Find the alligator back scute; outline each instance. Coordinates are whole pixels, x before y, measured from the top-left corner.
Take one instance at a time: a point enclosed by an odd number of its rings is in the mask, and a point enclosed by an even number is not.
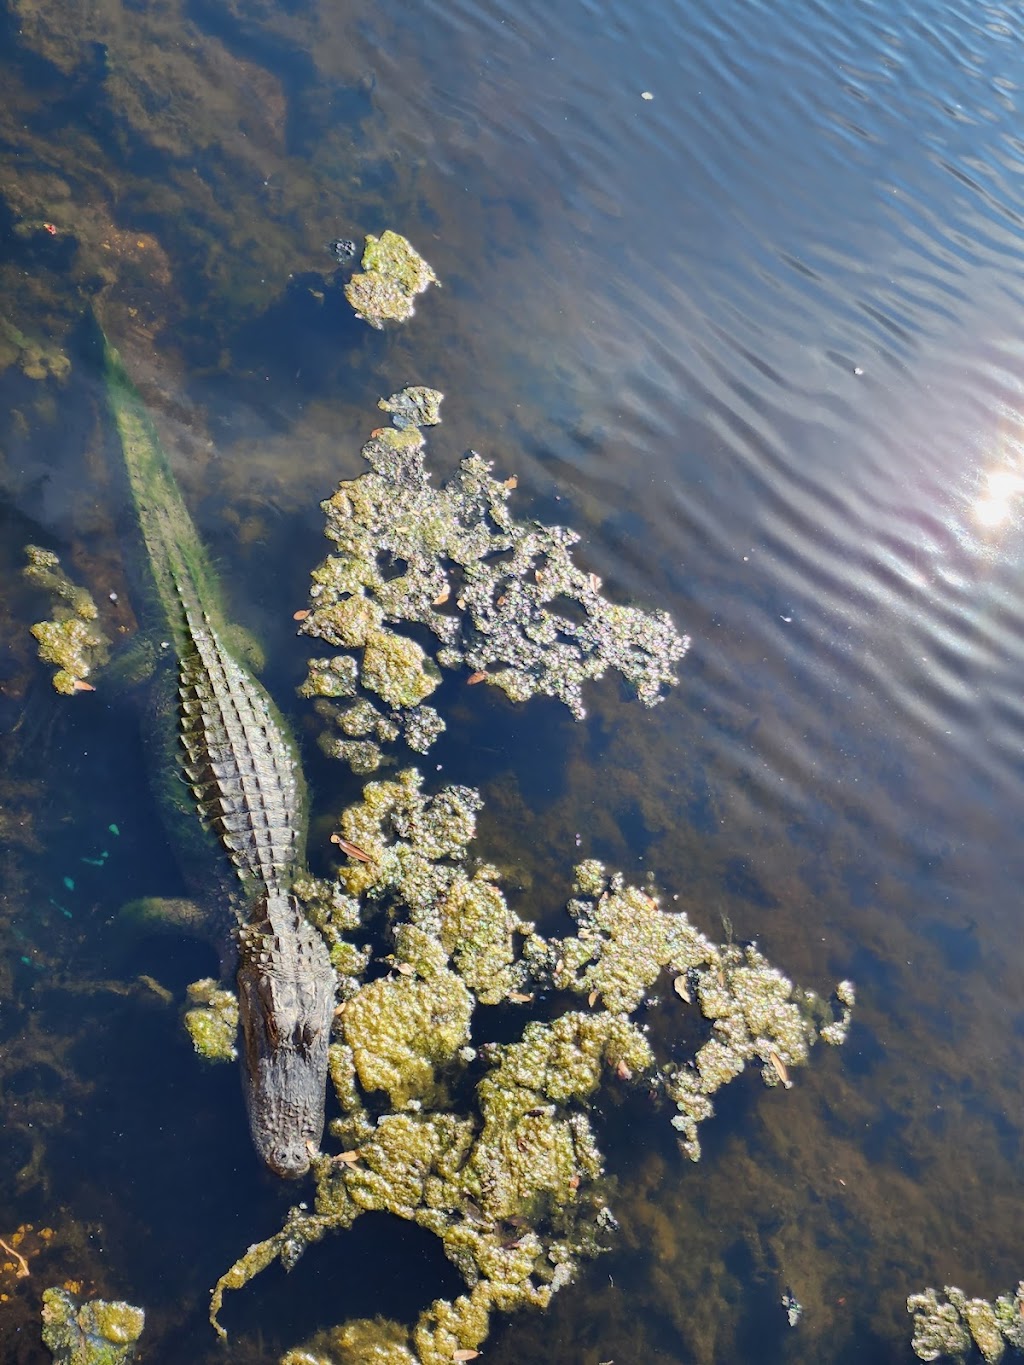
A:
[[[262,686],[234,660],[221,643],[208,618],[196,619],[193,611],[185,607],[193,647],[180,662],[181,736],[187,758],[185,768],[202,820],[218,833],[249,895],[286,890],[302,857],[301,791],[291,751],[271,716],[269,700]]]

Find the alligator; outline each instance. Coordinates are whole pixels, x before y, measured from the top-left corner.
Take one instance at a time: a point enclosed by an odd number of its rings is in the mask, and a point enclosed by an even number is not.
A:
[[[229,906],[243,1044],[244,1087],[251,1133],[257,1151],[272,1171],[290,1178],[306,1172],[323,1132],[329,1039],[334,1007],[334,977],[326,942],[306,918],[293,886],[303,871],[307,817],[306,792],[296,747],[271,697],[244,662],[237,631],[224,620],[214,573],[181,495],[151,419],[120,358],[101,330],[106,397],[120,441],[141,543],[136,553],[149,584],[142,594],[160,614],[162,654],[176,656],[157,666],[164,679],[153,735],[162,755],[156,785],[181,843],[183,871],[203,870],[201,895]]]

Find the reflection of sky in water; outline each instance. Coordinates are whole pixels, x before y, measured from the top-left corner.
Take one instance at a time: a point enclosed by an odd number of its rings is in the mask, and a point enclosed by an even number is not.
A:
[[[31,139],[7,179],[64,224],[79,222],[82,261],[99,237],[113,244],[136,331],[124,338],[173,439],[183,484],[245,619],[268,639],[274,693],[286,700],[303,667],[290,622],[321,544],[317,499],[355,472],[377,396],[412,378],[446,390],[445,422],[428,443],[439,476],[471,444],[519,479],[518,507],[582,530],[581,560],[617,599],[667,607],[695,642],[674,698],[648,716],[597,690],[586,728],[539,708],[513,712],[453,687],[442,775],[485,785],[481,852],[514,868],[527,917],[557,917],[577,847],[679,896],[711,933],[723,915],[809,986],[855,976],[862,1006],[846,1053],[820,1056],[786,1096],[738,1088],[707,1135],[705,1164],[691,1171],[645,1111],[610,1116],[606,1138],[624,1229],[618,1256],[538,1320],[518,1319],[488,1347],[488,1358],[728,1360],[900,1360],[910,1330],[901,1299],[929,1281],[993,1295],[1019,1279],[1021,991],[1019,814],[1024,796],[1024,609],[1021,593],[1019,14],[1002,5],[709,6],[540,5],[494,3],[423,10],[164,11],[67,38],[23,9],[0,61],[13,91],[2,125],[10,148]],[[98,1052],[67,1061],[68,1075],[114,1058],[84,1116],[50,1117],[59,1138],[51,1199],[106,1221],[112,1291],[159,1268],[162,1237],[183,1265],[203,1216],[189,1167],[199,1150],[174,1134],[184,1106],[218,1191],[216,1253],[174,1281],[192,1304],[237,1250],[276,1224],[279,1191],[262,1187],[229,1146],[241,1105],[177,1056],[151,1126],[139,1110],[109,1138],[123,1074],[145,1078],[149,1053],[118,1037],[113,1009],[98,1008]],[[80,464],[88,422],[5,374],[4,487],[19,512],[2,562],[9,582],[21,537],[65,537],[103,590],[121,583],[95,467]],[[137,755],[96,774],[95,753],[116,753],[119,714],[78,712],[30,752],[47,755],[42,832],[64,849],[68,788],[126,829],[117,885],[93,877],[101,924],[167,855],[122,819],[121,801],[148,809]],[[406,231],[443,278],[407,330],[380,338],[319,304],[331,239],[390,226]],[[344,1282],[358,1258],[339,1239],[236,1309],[241,1320],[296,1341],[319,1317],[325,1283]],[[40,322],[77,307],[77,271],[6,233],[3,295]],[[111,947],[77,908],[75,921],[37,921],[39,942],[68,940],[69,977]],[[321,810],[353,799],[347,780],[314,755],[309,761]],[[149,1162],[162,1161],[189,1212],[146,1191]],[[178,1338],[187,1359],[211,1350],[199,1311]],[[146,1043],[174,1050],[174,1019],[147,1016]],[[113,1212],[102,1190],[130,1151],[129,1179]],[[791,1333],[778,1302],[788,1284],[808,1310]],[[48,170],[72,187],[68,203],[31,178]],[[55,1036],[75,1033],[72,1008],[45,1016]],[[159,24],[136,62],[132,24]],[[45,1200],[10,1190],[28,1218]]]

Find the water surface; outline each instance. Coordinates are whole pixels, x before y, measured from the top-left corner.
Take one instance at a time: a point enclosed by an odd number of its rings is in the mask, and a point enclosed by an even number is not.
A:
[[[583,727],[541,702],[514,711],[477,688],[454,699],[438,777],[484,788],[480,854],[509,868],[524,913],[553,927],[581,852],[654,882],[715,936],[723,915],[797,981],[824,991],[844,975],[858,982],[857,1025],[840,1053],[820,1048],[788,1094],[747,1078],[722,1098],[696,1168],[679,1156],[664,1119],[627,1105],[602,1128],[622,1229],[619,1245],[544,1315],[498,1322],[487,1359],[579,1362],[908,1361],[907,1293],[948,1282],[990,1297],[1020,1279],[1022,990],[1020,815],[1024,785],[1021,427],[1022,19],[1010,5],[923,3],[518,4],[213,6],[198,0],[146,12],[105,0],[86,16],[54,0],[0,3],[0,314],[27,336],[71,355],[70,379],[30,379],[17,358],[0,375],[5,772],[0,1053],[2,1237],[27,1222],[57,1231],[26,1280],[0,1284],[5,1358],[41,1362],[34,1321],[41,1287],[67,1279],[147,1305],[151,1359],[214,1359],[204,1294],[237,1252],[275,1227],[292,1194],[257,1170],[235,1079],[199,1069],[182,1040],[174,1007],[133,982],[146,973],[172,992],[216,965],[208,949],[183,939],[124,941],[115,911],[135,895],[176,889],[178,873],[149,798],[135,712],[102,693],[62,705],[30,658],[19,550],[28,539],[56,547],[102,601],[111,629],[134,629],[119,545],[124,511],[74,330],[89,299],[104,298],[240,618],[265,640],[270,687],[287,707],[306,658],[290,622],[321,549],[318,500],[357,471],[378,396],[412,380],[448,393],[430,456],[440,478],[471,445],[519,480],[518,509],[582,531],[581,559],[614,599],[667,608],[695,643],[671,699],[648,714],[602,684]],[[320,1325],[378,1311],[407,1320],[459,1281],[417,1231],[369,1220],[309,1253],[290,1278],[275,1269],[229,1306],[234,1360],[269,1360]],[[390,226],[410,236],[442,278],[405,330],[373,333],[344,310],[325,243]],[[319,819],[357,796],[355,779],[310,755]],[[789,1286],[806,1310],[789,1330],[778,1296]]]

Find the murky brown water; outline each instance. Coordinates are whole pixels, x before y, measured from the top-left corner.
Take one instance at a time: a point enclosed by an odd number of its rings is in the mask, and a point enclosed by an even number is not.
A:
[[[133,626],[116,530],[125,510],[106,467],[88,380],[75,368],[77,320],[97,296],[166,436],[185,494],[228,582],[233,612],[266,641],[270,686],[286,704],[306,658],[290,621],[321,548],[318,500],[355,473],[378,395],[415,380],[449,395],[430,457],[442,477],[470,445],[519,478],[518,509],[575,526],[610,597],[668,609],[695,641],[673,698],[650,714],[599,688],[585,727],[539,704],[512,712],[475,688],[451,712],[442,777],[484,788],[480,854],[510,868],[529,918],[557,915],[578,849],[675,894],[711,934],[724,916],[798,981],[825,990],[846,975],[859,984],[857,1024],[844,1050],[819,1050],[788,1094],[743,1081],[722,1099],[696,1168],[680,1158],[662,1117],[615,1111],[602,1135],[619,1187],[620,1245],[542,1315],[500,1322],[486,1357],[574,1362],[903,1361],[909,1358],[906,1294],[947,1282],[990,1297],[1023,1275],[1020,1074],[1024,1049],[1019,826],[1024,770],[1021,460],[1021,16],[1005,4],[750,4],[355,6],[67,5],[6,0],[0,6],[0,554],[5,760],[0,948],[0,1235],[51,1226],[24,1279],[0,1275],[0,1351],[10,1361],[44,1361],[35,1328],[40,1288],[67,1280],[147,1304],[149,1360],[214,1359],[205,1292],[241,1248],[275,1228],[290,1196],[256,1170],[233,1082],[194,1064],[171,1006],[132,982],[144,971],[175,991],[213,965],[205,949],[177,940],[125,944],[114,919],[121,901],[174,886],[175,867],[150,806],[132,715],[102,696],[62,706],[32,661],[19,553],[26,540],[55,546],[95,591],[113,631]],[[267,1275],[230,1307],[234,1360],[269,1360],[320,1325],[377,1310],[406,1320],[458,1283],[426,1238],[382,1220],[311,1251],[291,1277]],[[442,278],[404,330],[370,333],[331,291],[329,241],[393,227],[409,236]],[[320,816],[354,798],[355,780],[312,760]],[[26,367],[64,349],[72,376],[31,378]],[[777,1300],[788,1285],[806,1308],[792,1331]]]

